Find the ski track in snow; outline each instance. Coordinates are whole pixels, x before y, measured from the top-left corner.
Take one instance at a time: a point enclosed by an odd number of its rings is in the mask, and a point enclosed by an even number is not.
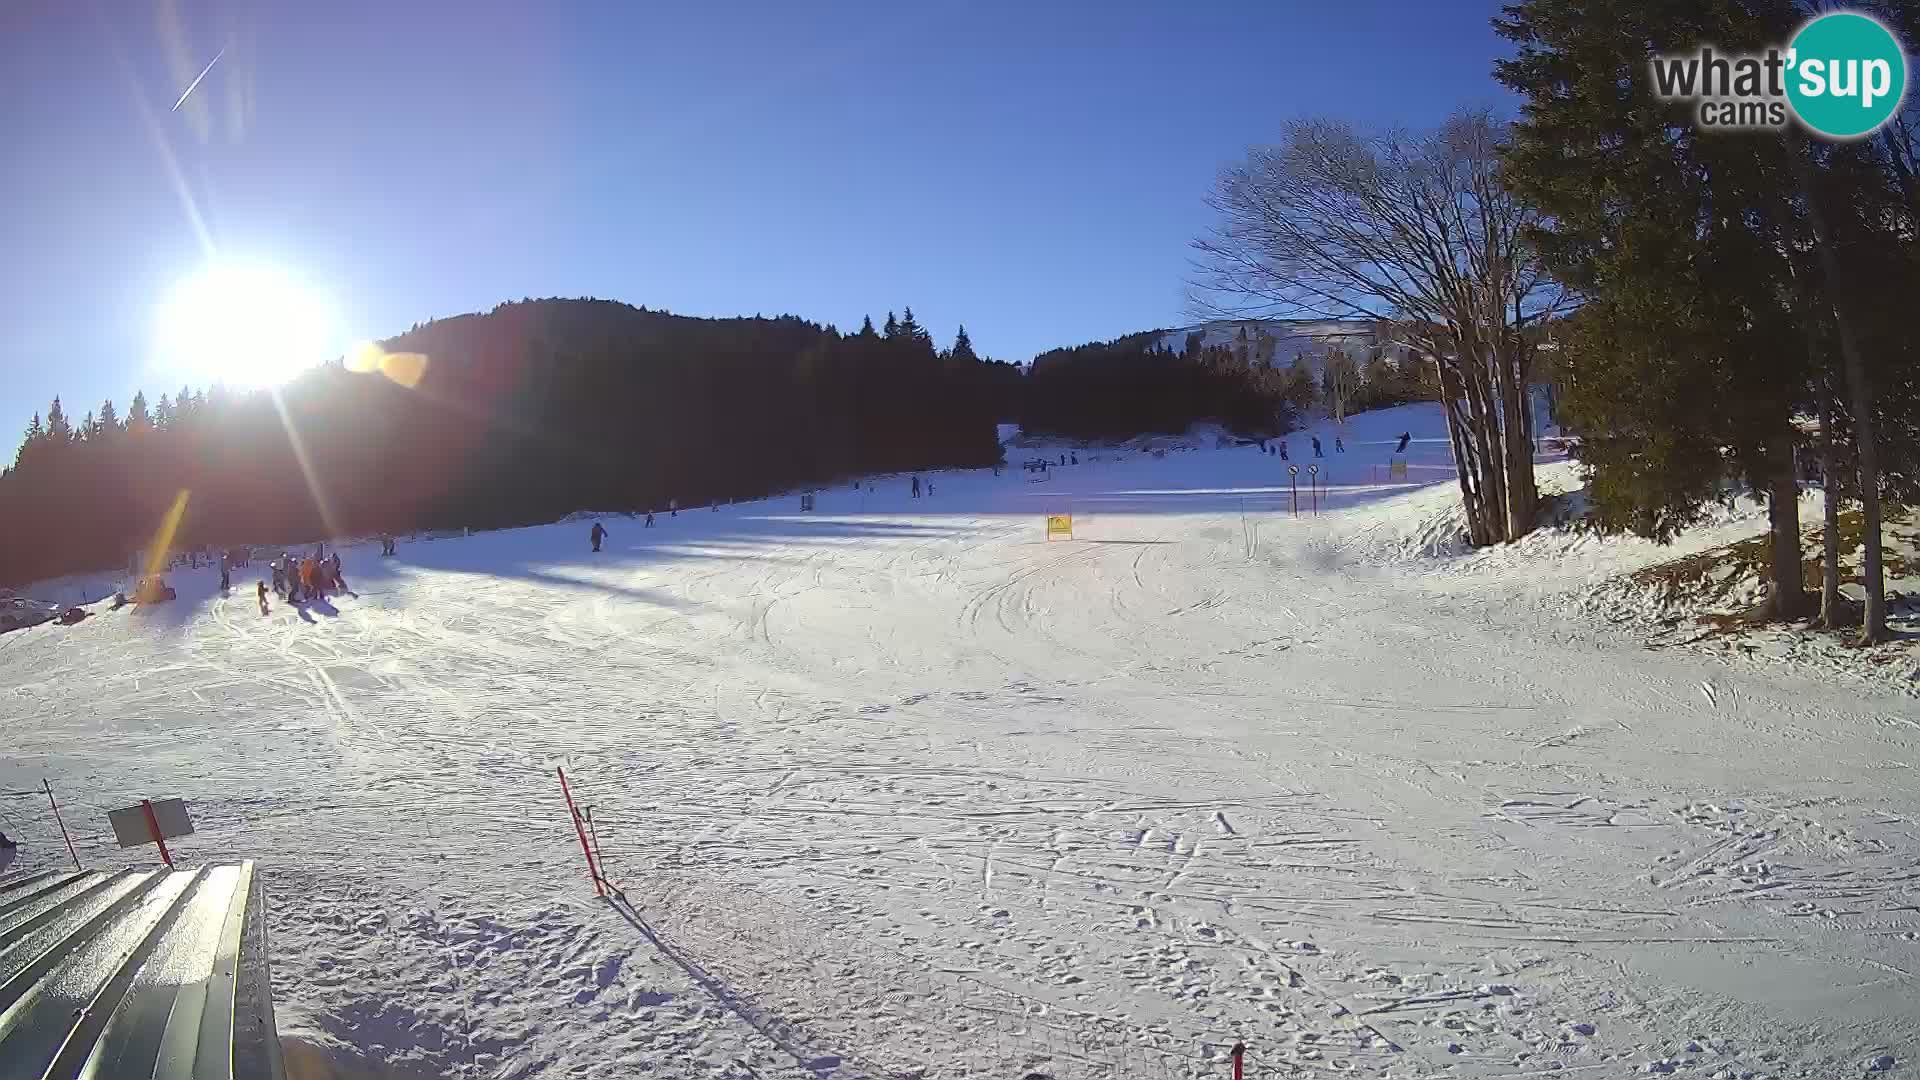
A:
[[[907,500],[902,476],[863,496],[824,488],[813,516],[777,500],[640,522],[611,516],[608,552],[588,554],[585,522],[403,545],[396,560],[348,550],[349,595],[304,618],[183,573],[177,604],[11,634],[0,656],[8,745],[0,788],[22,792],[51,776],[89,861],[119,866],[140,856],[110,847],[104,811],[146,796],[186,796],[199,831],[176,848],[184,860],[255,857],[267,875],[281,1031],[339,1056],[368,1055],[400,1077],[695,1075],[1224,1076],[1226,1047],[1246,1039],[1255,1076],[1852,1076],[1883,1054],[1906,1070],[1920,1050],[1920,844],[1916,701],[1872,686],[1742,669],[1601,633],[1535,578],[1409,568],[1381,553],[1430,542],[1420,515],[1451,481],[1433,411],[1412,407],[1357,417],[1320,516],[1287,514],[1284,465],[1251,449],[1101,454],[1031,485],[1021,470],[939,474],[937,498]],[[552,772],[561,763],[592,817],[624,904],[594,901]],[[1370,488],[1365,474],[1404,426],[1437,488]],[[17,869],[56,868],[57,835],[32,801],[6,801],[27,845]],[[1068,506],[1078,540],[1045,543],[1040,515]]]

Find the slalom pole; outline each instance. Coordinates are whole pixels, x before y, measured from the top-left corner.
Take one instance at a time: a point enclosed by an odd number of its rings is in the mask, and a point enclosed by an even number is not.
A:
[[[596,896],[604,897],[605,891],[594,858],[580,814],[575,805],[562,767],[556,767],[564,798],[594,885]]]
[[[50,782],[43,778],[43,785],[64,841],[77,871],[82,871],[82,867],[76,853],[59,811]]]
[[[150,799],[142,799],[142,806],[151,837],[158,847],[160,856],[167,867],[173,870],[173,863]]]

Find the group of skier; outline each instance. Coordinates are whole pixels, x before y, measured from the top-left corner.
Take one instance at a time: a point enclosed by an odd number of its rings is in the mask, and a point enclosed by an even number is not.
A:
[[[350,591],[342,574],[340,557],[337,551],[327,556],[308,556],[300,560],[284,553],[272,562],[273,591],[290,603],[323,598],[330,592]],[[258,587],[258,596],[264,606],[266,586],[262,581]]]
[[[1287,442],[1282,439],[1261,442],[1262,453],[1275,454],[1282,460],[1290,460]],[[1410,432],[1402,432],[1398,438],[1393,455],[1404,455],[1410,442]],[[1310,435],[1310,442],[1315,458],[1324,458],[1323,444],[1317,435]],[[1336,453],[1345,453],[1343,438],[1336,434],[1334,438],[1334,449]]]

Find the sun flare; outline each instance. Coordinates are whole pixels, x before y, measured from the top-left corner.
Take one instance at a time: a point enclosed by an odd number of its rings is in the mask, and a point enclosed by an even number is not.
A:
[[[276,268],[218,263],[182,281],[161,306],[158,323],[159,360],[166,370],[191,380],[223,383],[233,387],[274,386],[340,354],[333,314],[322,296]]]

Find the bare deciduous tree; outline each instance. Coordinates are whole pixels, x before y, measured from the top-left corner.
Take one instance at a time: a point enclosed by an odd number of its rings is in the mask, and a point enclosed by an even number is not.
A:
[[[1533,528],[1537,499],[1533,476],[1531,415],[1525,387],[1535,345],[1529,329],[1558,311],[1566,298],[1525,244],[1525,232],[1536,218],[1500,185],[1498,152],[1505,128],[1485,112],[1461,112],[1431,133],[1366,136],[1337,121],[1291,123],[1279,145],[1252,149],[1245,163],[1223,170],[1208,201],[1219,217],[1209,236],[1195,241],[1194,305],[1209,314],[1291,318],[1362,318],[1390,320],[1395,336],[1435,362],[1472,543],[1481,545],[1514,539]]]

